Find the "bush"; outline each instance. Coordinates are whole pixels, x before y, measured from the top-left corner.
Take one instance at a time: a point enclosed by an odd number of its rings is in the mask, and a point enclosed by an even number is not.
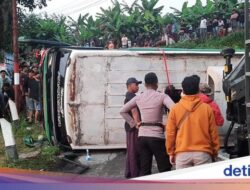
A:
[[[244,49],[244,32],[238,32],[230,34],[227,36],[222,38],[220,37],[215,37],[211,39],[206,40],[205,42],[197,41],[189,41],[179,42],[175,44],[168,46],[172,48],[177,48],[196,49],[222,49],[226,47],[231,47],[235,49]]]

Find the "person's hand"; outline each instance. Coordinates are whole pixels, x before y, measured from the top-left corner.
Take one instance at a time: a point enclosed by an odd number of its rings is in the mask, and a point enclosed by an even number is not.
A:
[[[39,75],[38,77],[37,75],[32,78],[35,79],[37,81],[39,81]]]
[[[174,165],[175,165],[175,155],[170,155],[169,158],[171,164]]]
[[[135,127],[136,127],[138,130],[140,126],[141,127],[142,122],[138,122]]]

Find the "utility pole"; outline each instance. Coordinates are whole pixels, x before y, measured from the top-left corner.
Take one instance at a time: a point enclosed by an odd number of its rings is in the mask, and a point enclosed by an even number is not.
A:
[[[12,32],[13,36],[12,40],[13,46],[14,67],[14,85],[15,97],[15,101],[17,108],[18,111],[20,111],[20,104],[19,100],[20,94],[20,81],[19,66],[19,62],[18,57],[19,59],[18,41],[18,31],[17,14],[17,4],[16,0],[12,0]]]

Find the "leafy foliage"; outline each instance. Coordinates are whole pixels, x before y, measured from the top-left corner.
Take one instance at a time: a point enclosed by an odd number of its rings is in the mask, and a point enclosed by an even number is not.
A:
[[[12,46],[12,7],[11,0],[0,0],[0,51],[3,50],[7,51],[11,50]],[[29,10],[32,10],[37,7],[41,8],[47,5],[47,3],[46,5],[47,0],[17,0],[18,4],[23,6],[29,8]],[[19,10],[19,15],[22,10],[20,8]]]
[[[48,0],[18,0],[18,3],[23,6],[29,8],[31,10],[32,10],[37,7],[41,8],[47,6],[47,2],[46,1]]]
[[[126,34],[133,42],[141,34],[146,37],[156,40],[161,35],[163,25],[164,27],[166,17],[162,17],[161,12],[164,6],[157,7],[158,0],[139,0],[135,0],[133,4],[130,6],[125,3],[121,4],[116,0],[112,0],[112,5],[106,9],[101,8],[101,12],[97,14],[95,19],[87,14],[83,15],[79,15],[78,19],[74,20],[73,18],[53,15],[52,17],[48,17],[47,15],[43,16],[23,14],[20,18],[20,35],[23,35],[29,38],[36,38],[41,39],[56,40],[78,45],[82,45],[96,39],[101,38],[105,41],[113,40],[118,47],[120,46],[121,42],[120,41],[122,34]]]
[[[186,25],[192,25],[193,29],[199,26],[200,19],[203,15],[208,18],[212,18],[216,16],[231,14],[232,8],[242,8],[242,4],[238,5],[236,0],[207,0],[205,5],[202,4],[201,0],[196,0],[196,3],[192,6],[188,6],[188,1],[184,2],[181,10],[173,8],[174,12],[162,15],[163,6],[157,6],[159,1],[160,0],[135,0],[130,6],[124,0],[123,3],[119,3],[118,0],[112,0],[112,5],[106,9],[101,8],[100,13],[97,13],[96,18],[94,18],[88,14],[82,15],[81,13],[77,19],[75,19],[59,15],[54,15],[50,16],[46,15],[40,15],[28,14],[23,11],[19,12],[19,35],[31,38],[63,41],[76,45],[81,45],[95,41],[99,41],[96,39],[101,39],[105,42],[112,39],[119,48],[121,41],[121,37],[124,33],[132,42],[137,42],[137,39],[149,39],[155,42],[160,39],[164,28],[167,24],[176,23],[176,27],[179,28],[178,23]],[[27,7],[31,10],[37,7],[41,8],[46,6],[46,0],[18,0],[18,3]],[[11,49],[11,25],[8,25],[8,29],[3,31],[9,31],[4,33],[6,37],[1,40],[9,47],[7,48],[0,45],[0,49]],[[8,5],[9,0],[0,0],[0,6],[3,1]],[[0,16],[0,27],[1,25],[1,14]],[[9,21],[5,21],[5,23],[9,23]],[[10,10],[10,7],[5,8]]]
[[[223,38],[218,38],[220,37],[209,39],[202,43],[199,41],[186,41],[177,43],[170,46],[170,47],[175,48],[183,48],[192,49],[199,48],[203,49],[203,48],[207,49],[211,48],[212,49],[222,49],[226,47],[231,47],[237,49],[244,49],[244,33],[242,32],[236,32],[238,33],[233,33]]]
[[[38,126],[34,124],[32,125],[28,124],[23,115],[21,115],[20,124],[19,128],[13,128],[16,144],[17,150],[19,154],[26,154],[31,153],[35,151],[39,151],[40,153],[36,156],[32,158],[24,159],[20,159],[14,162],[10,161],[7,160],[5,154],[4,142],[1,130],[0,131],[0,167],[20,168],[21,169],[45,170],[49,170],[53,168],[56,162],[56,157],[60,152],[59,147],[55,146],[50,146],[48,142],[44,142],[42,147],[37,148],[39,147],[28,147],[24,144],[23,139],[26,136],[31,136],[34,140],[38,140],[38,136],[41,135],[45,135],[41,126]],[[27,126],[29,126],[31,130],[27,130]]]

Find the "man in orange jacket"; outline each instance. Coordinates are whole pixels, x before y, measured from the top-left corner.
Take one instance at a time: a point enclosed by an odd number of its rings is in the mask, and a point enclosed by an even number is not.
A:
[[[216,158],[220,147],[219,138],[215,121],[213,111],[210,106],[202,102],[199,97],[199,80],[195,76],[190,76],[185,78],[182,83],[183,92],[186,96],[182,96],[181,101],[172,108],[168,117],[168,120],[166,128],[166,134],[167,140],[166,142],[167,152],[169,155],[171,164],[176,164],[176,169],[186,168],[189,167],[209,163],[211,163],[213,158]]]

